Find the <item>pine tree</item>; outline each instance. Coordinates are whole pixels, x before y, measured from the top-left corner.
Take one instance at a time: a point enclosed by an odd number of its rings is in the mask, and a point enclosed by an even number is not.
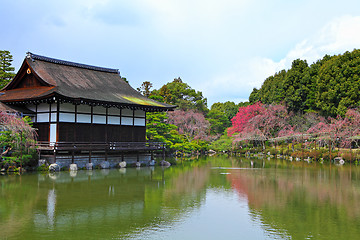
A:
[[[1,89],[9,83],[15,75],[15,73],[13,71],[16,69],[13,67],[11,67],[11,62],[13,61],[13,57],[10,53],[9,51],[4,50],[0,50],[0,89]]]

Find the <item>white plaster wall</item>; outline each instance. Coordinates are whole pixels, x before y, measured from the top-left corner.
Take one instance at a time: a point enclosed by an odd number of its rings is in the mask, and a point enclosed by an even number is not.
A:
[[[57,120],[57,114],[55,113],[51,113],[51,120],[52,122],[56,122]]]
[[[69,122],[74,123],[75,121],[75,114],[69,113],[60,113],[59,116],[59,121],[62,122]]]
[[[120,117],[108,116],[108,124],[116,125],[120,125]]]
[[[133,114],[133,110],[129,109],[122,109],[122,116],[131,116],[132,118]]]
[[[57,124],[50,124],[50,142],[56,142],[57,137],[56,135],[57,133],[56,128]]]
[[[57,111],[57,103],[52,103],[51,106],[51,111]]]
[[[74,105],[70,103],[61,103],[60,106],[60,111],[75,112],[75,105]]]
[[[42,103],[37,106],[37,111],[40,112],[49,112],[50,108],[49,109],[49,104],[46,103]]]
[[[91,107],[88,105],[78,105],[77,108],[77,112],[80,113],[91,113]]]
[[[143,118],[135,118],[134,121],[134,125],[137,126],[145,126],[145,119]]]
[[[106,124],[106,116],[93,115],[93,123],[98,124]]]
[[[116,108],[112,107],[110,108],[108,108],[108,114],[111,115],[115,115],[120,116],[120,109],[115,107]]]
[[[25,106],[27,107],[25,108],[29,108],[28,109],[35,112],[36,110],[36,106],[33,104],[29,104]]]
[[[106,108],[101,106],[94,106],[93,109],[93,113],[96,114],[106,114]]]
[[[133,118],[126,117],[122,117],[121,121],[121,125],[133,125]]]
[[[49,122],[49,113],[38,113],[37,116],[37,122]]]
[[[77,122],[82,123],[91,123],[91,115],[85,114],[78,114],[77,117]]]
[[[141,110],[135,110],[135,117],[141,117],[145,118],[145,111]]]

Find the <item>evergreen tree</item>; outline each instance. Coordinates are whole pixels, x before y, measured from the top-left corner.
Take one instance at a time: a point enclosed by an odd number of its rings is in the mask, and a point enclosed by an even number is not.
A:
[[[191,109],[199,112],[206,113],[208,112],[207,103],[207,99],[203,97],[202,92],[193,89],[179,77],[180,78],[175,78],[172,82],[166,83],[168,84],[162,86],[159,90],[154,90],[151,92],[151,96],[158,96],[152,99],[154,99],[170,104],[177,105],[179,109],[184,110],[189,110]]]
[[[15,75],[15,73],[13,71],[16,69],[13,67],[11,67],[11,62],[13,61],[13,57],[10,53],[9,51],[4,50],[0,50],[0,89],[1,89],[9,83]]]
[[[283,70],[267,78],[260,89],[254,88],[248,100],[252,103],[259,101],[265,104],[277,104],[281,103],[287,106],[287,110],[299,113],[308,112],[317,112],[324,116],[330,116],[334,117],[338,115],[344,116],[348,108],[360,107],[360,83],[359,79],[360,73],[360,50],[355,49],[351,52],[346,52],[343,54],[332,56],[326,55],[321,59],[309,66],[306,61],[298,59],[293,61],[291,68],[288,70]]]

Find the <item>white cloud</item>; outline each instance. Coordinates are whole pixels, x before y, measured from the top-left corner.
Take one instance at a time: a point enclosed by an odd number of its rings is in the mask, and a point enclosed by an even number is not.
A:
[[[360,16],[344,16],[336,19],[330,23],[326,26],[325,26],[320,35],[319,39],[323,42],[326,44],[320,44],[319,49],[322,52],[327,52],[336,53],[340,51],[342,52],[348,50],[352,50],[352,48],[360,48]]]
[[[260,87],[263,81],[269,76],[280,70],[289,68],[293,60],[298,58],[305,59],[311,63],[327,54],[338,54],[360,47],[360,16],[350,16],[345,14],[357,14],[358,3],[354,0],[347,0],[341,5],[322,0],[315,4],[311,1],[281,1],[271,2],[263,0],[229,0],[225,1],[213,0],[138,0],[126,1],[108,0],[50,1],[37,0],[33,1],[7,1],[11,5],[2,6],[8,13],[7,18],[11,24],[7,25],[9,34],[0,40],[1,45],[14,53],[15,66],[19,67],[27,50],[52,57],[107,67],[119,68],[122,74],[128,78],[134,87],[140,86],[141,82],[148,80],[158,87],[179,76],[193,88],[202,92],[209,102],[246,99],[254,87]],[[24,27],[23,22],[32,27]],[[337,17],[329,21],[332,16]]]
[[[333,20],[321,29],[315,35],[301,41],[297,44],[279,61],[275,61],[269,58],[261,57],[254,57],[247,61],[243,61],[238,63],[223,75],[215,76],[205,87],[204,92],[209,95],[209,99],[216,99],[225,94],[232,99],[248,97],[253,87],[259,88],[265,79],[270,76],[283,69],[289,69],[293,60],[298,59],[307,60],[309,65],[327,55],[341,54],[347,51],[351,51],[355,48],[360,48],[360,16],[343,16]]]

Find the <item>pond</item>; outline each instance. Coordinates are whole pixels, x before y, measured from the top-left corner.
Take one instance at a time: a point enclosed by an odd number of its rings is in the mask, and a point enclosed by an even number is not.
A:
[[[101,170],[52,173],[34,173],[0,176],[0,224],[1,232],[0,239],[360,239],[360,168],[355,166],[322,165],[318,163],[292,162],[281,160],[230,158],[222,156],[183,161],[178,161],[178,165],[167,168],[153,167]]]

